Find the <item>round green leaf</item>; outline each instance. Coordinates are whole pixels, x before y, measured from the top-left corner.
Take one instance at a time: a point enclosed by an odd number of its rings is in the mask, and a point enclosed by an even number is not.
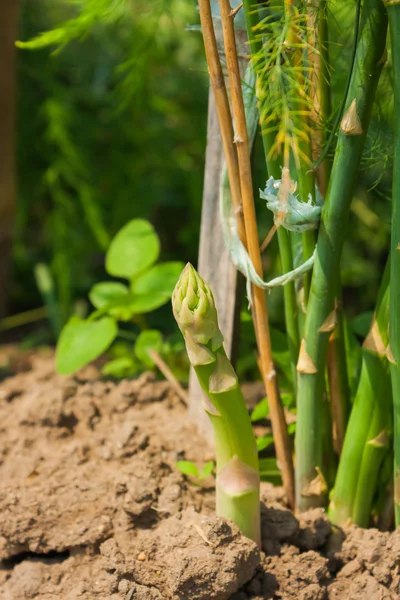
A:
[[[133,315],[134,314],[144,314],[152,311],[158,308],[170,300],[170,295],[162,293],[150,293],[148,294],[138,295],[133,297],[129,303],[129,307]]]
[[[99,309],[108,304],[117,301],[122,298],[124,299],[129,293],[127,286],[118,282],[101,282],[94,285],[89,292],[89,298],[95,308]]]
[[[117,282],[100,282],[92,287],[89,293],[89,297],[93,305],[98,309],[103,309],[103,315],[105,311],[114,318],[121,321],[129,321],[132,317],[133,313],[130,307],[131,294],[128,288],[124,284]]]
[[[158,258],[160,247],[159,239],[153,227],[148,221],[141,219],[136,219],[131,221],[118,232],[112,241],[106,256],[106,269],[108,273],[112,275],[129,279],[151,266]]]
[[[174,288],[184,267],[184,263],[178,261],[174,262],[159,263],[153,266],[149,269],[135,277],[131,283],[131,288],[133,293],[138,295],[154,293],[160,294],[164,294],[169,298],[172,294]]]
[[[110,317],[104,317],[96,321],[85,321],[74,315],[69,321],[63,329],[60,336],[57,346],[56,355],[56,368],[58,373],[66,375],[72,374],[102,354],[108,348],[115,338],[118,331],[116,323],[114,319]]]
[[[157,330],[147,330],[140,333],[136,341],[135,348],[135,354],[146,366],[151,367],[155,364],[154,363],[149,355],[149,351],[154,350],[157,352],[161,351],[163,341],[161,333]]]

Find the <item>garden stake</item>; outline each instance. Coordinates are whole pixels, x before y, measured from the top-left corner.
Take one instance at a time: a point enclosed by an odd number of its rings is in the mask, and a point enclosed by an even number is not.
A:
[[[296,394],[297,376],[295,366],[297,362],[300,341],[299,336],[298,311],[295,287],[293,282],[283,286],[286,332],[293,375],[293,381],[294,391]],[[251,52],[251,58],[256,76],[256,89],[260,89],[260,78],[257,74],[257,56],[263,56],[263,49],[262,42],[255,36],[255,30],[259,23],[259,17],[258,12],[253,10],[250,0],[246,0],[243,4],[245,15],[248,36]],[[276,155],[272,151],[274,144],[274,136],[272,132],[264,132],[262,119],[260,113],[260,124],[264,151],[268,175],[278,179],[282,178],[282,172],[283,160],[280,154]],[[292,249],[289,232],[282,227],[277,227],[277,235],[282,272],[287,273],[293,269],[293,258]]]
[[[234,134],[228,96],[225,84],[225,80],[220,61],[214,29],[212,14],[210,4],[210,0],[199,0],[198,2],[203,40],[210,79],[215,98],[223,145],[231,189],[232,199],[235,209],[236,219],[240,238],[245,247],[247,246],[245,230],[242,211],[242,203],[237,152],[234,143]]]
[[[249,256],[252,261],[258,275],[263,276],[253,192],[252,175],[247,128],[235,38],[233,19],[229,0],[219,0],[224,39],[225,50],[232,101],[232,109],[235,122],[235,143],[237,148],[244,219]],[[282,405],[280,399],[276,379],[276,375],[273,363],[265,291],[253,284],[252,289],[254,306],[256,335],[260,356],[263,378],[269,403],[271,420],[277,456],[281,470],[284,485],[290,504],[294,506],[294,477],[291,446]]]

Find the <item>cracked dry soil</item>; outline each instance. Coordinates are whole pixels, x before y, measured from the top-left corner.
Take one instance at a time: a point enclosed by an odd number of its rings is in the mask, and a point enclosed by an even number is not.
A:
[[[207,487],[194,487],[175,469],[175,461],[185,458],[201,464],[212,457],[212,451],[188,421],[185,408],[166,382],[157,381],[148,373],[136,380],[117,383],[99,380],[97,369],[88,368],[75,377],[66,378],[55,374],[52,357],[34,353],[22,366],[22,371],[1,381],[0,389],[0,600],[267,600],[389,600],[400,599],[400,530],[390,533],[352,528],[344,532],[333,531],[322,511],[311,511],[297,519],[288,509],[281,489],[262,483],[262,552],[241,535],[233,525],[214,516],[213,482]]]

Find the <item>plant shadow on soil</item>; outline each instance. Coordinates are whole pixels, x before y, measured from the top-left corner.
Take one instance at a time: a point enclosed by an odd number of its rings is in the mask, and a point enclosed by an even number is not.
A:
[[[75,378],[55,375],[53,356],[34,353],[22,361],[14,361],[16,373],[0,382],[0,600],[270,600],[387,600],[400,598],[400,530],[390,533],[350,528],[344,532],[333,530],[322,510],[312,510],[297,519],[287,507],[283,490],[262,483],[262,552],[240,535],[235,526],[214,516],[214,486],[195,487],[176,470],[175,462],[183,458],[201,465],[212,457],[212,451],[187,419],[186,409],[167,384],[146,373],[135,381],[103,382],[94,366],[86,369]]]

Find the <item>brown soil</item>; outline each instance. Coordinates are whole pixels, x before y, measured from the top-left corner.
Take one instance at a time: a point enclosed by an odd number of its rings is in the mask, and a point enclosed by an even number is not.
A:
[[[192,485],[175,468],[178,459],[194,460],[200,466],[212,457],[212,451],[188,421],[185,408],[167,384],[145,374],[135,381],[116,383],[100,381],[96,369],[88,368],[77,377],[65,378],[54,374],[53,358],[34,354],[17,364],[18,373],[0,383],[0,560],[0,600],[261,600],[280,598],[286,600],[369,600],[400,599],[400,531],[390,533],[352,528],[344,533],[332,529],[322,511],[314,510],[298,519],[286,508],[283,490],[262,483],[262,553],[250,541],[242,537],[234,526],[214,516],[213,478],[201,487]]]

